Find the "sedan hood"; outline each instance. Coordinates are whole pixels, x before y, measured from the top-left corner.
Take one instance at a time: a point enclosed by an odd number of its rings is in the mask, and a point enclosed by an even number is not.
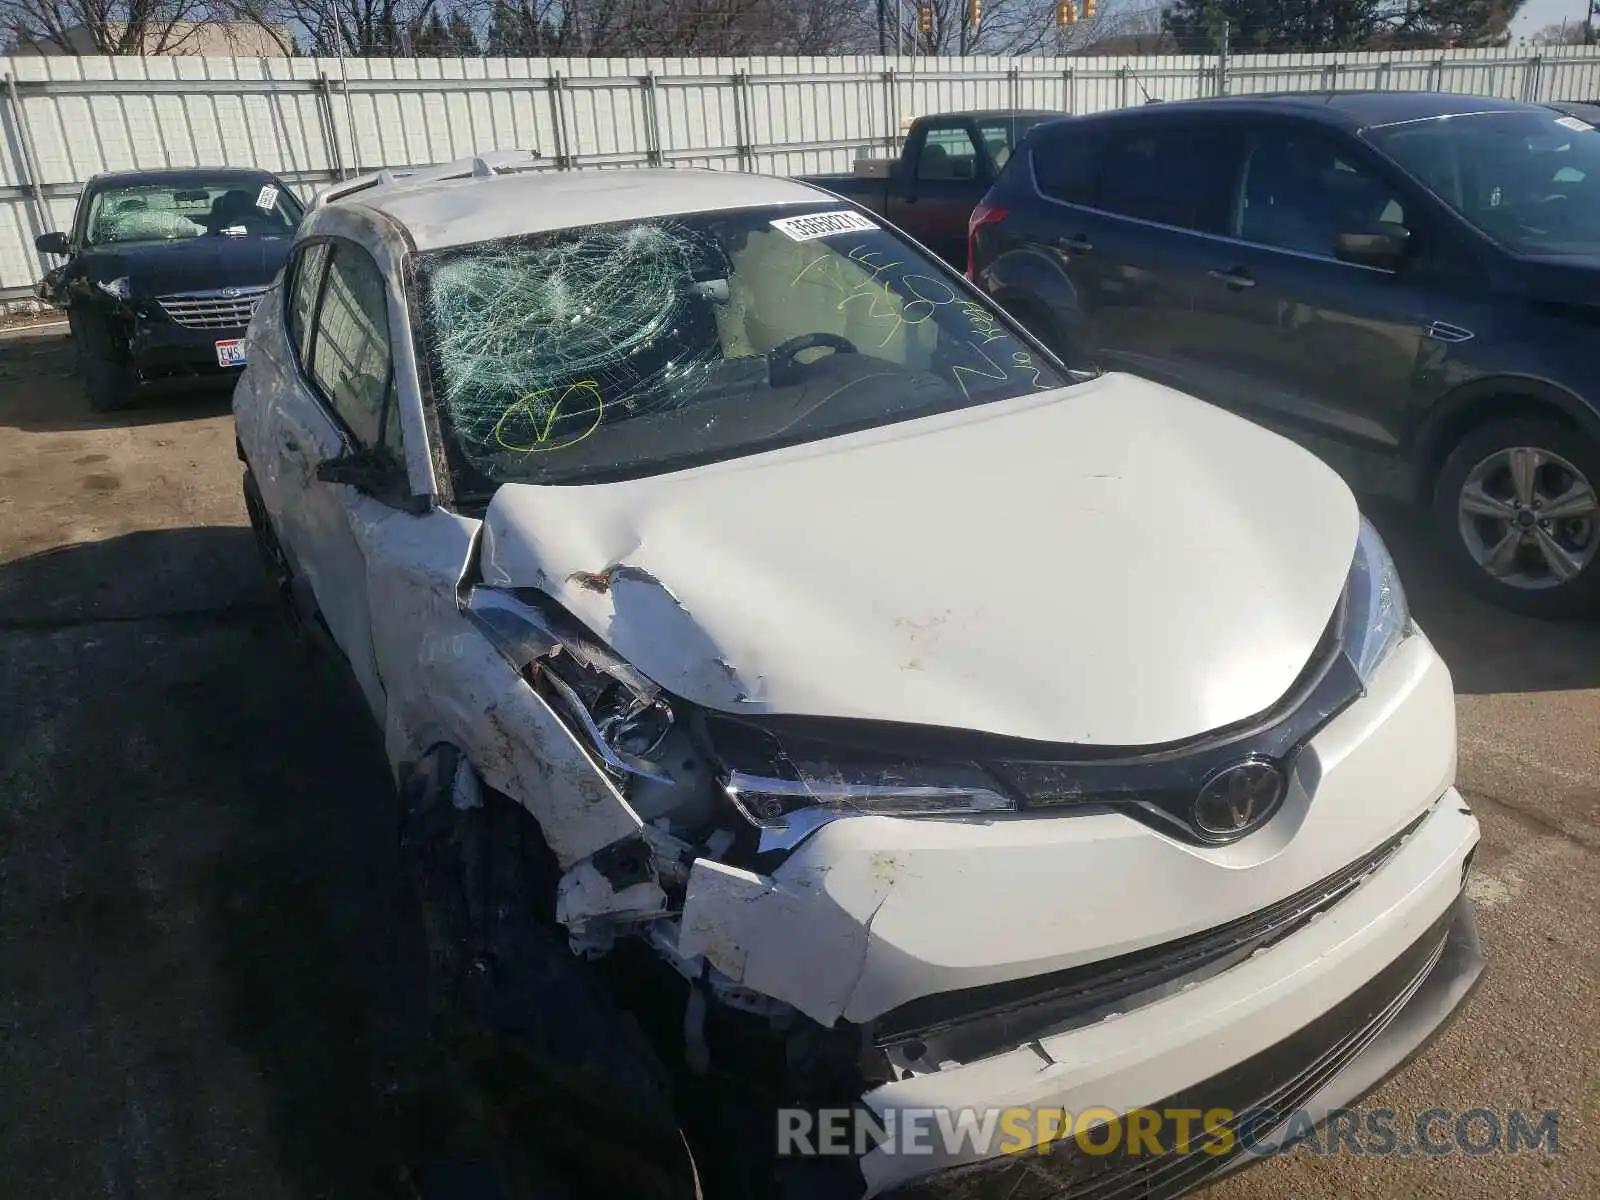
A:
[[[1052,743],[1135,746],[1172,742],[1253,716],[1280,700],[1307,665],[1334,612],[1354,556],[1360,514],[1345,483],[1308,453],[1274,434],[1172,390],[1130,376],[1110,375],[1082,385],[656,477],[597,486],[502,486],[486,512],[481,570],[488,585],[543,589],[660,686],[696,704],[732,713],[816,715],[968,729]]]
[[[194,238],[164,242],[122,244],[86,249],[81,257],[82,269],[90,282],[104,282],[127,277],[133,297],[153,297],[233,287],[263,287],[270,284],[285,262],[293,240],[289,237],[206,235]]]

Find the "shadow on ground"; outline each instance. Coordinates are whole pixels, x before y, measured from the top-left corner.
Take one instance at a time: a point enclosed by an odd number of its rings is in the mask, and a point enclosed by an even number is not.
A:
[[[398,1167],[412,1140],[389,1095],[425,1032],[416,917],[397,862],[394,801],[381,751],[362,716],[286,634],[265,598],[248,529],[218,528],[143,534],[54,551],[0,567],[0,730],[0,1020],[0,1154],[9,1193],[53,1197],[386,1197],[400,1194]]]
[[[1585,620],[1550,622],[1517,616],[1484,603],[1461,586],[1434,544],[1420,515],[1398,507],[1369,505],[1369,512],[1395,556],[1415,616],[1450,667],[1458,694],[1559,691],[1600,687],[1600,616]]]
[[[123,411],[103,414],[91,410],[77,370],[71,338],[62,329],[32,330],[24,328],[0,333],[0,427],[32,432],[60,432],[131,427],[215,416],[230,411],[232,380],[201,379],[141,387],[135,406]],[[48,376],[51,386],[36,386]],[[70,390],[61,386],[62,379],[71,381]]]

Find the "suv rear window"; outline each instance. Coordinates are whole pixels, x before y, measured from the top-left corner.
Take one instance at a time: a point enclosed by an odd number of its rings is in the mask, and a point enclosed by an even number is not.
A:
[[[1198,231],[1220,232],[1225,224],[1227,206],[1225,182],[1236,154],[1236,141],[1226,131],[1191,121],[1119,120],[1070,125],[1052,133],[1033,150],[1034,176],[1040,191],[1049,198],[1122,216]]]

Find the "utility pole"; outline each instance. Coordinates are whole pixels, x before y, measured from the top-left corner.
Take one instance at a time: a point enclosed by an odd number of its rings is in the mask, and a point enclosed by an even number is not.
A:
[[[1600,13],[1600,0],[1590,0],[1586,16],[1584,35],[1584,44],[1592,46],[1596,44],[1597,34],[1596,23]]]

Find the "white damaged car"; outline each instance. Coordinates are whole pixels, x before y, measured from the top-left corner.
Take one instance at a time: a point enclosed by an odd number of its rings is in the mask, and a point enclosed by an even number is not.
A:
[[[383,735],[422,879],[441,1003],[548,1059],[601,1127],[561,1142],[620,1161],[619,1120],[637,1150],[660,1128],[685,1128],[708,1196],[735,1157],[761,1161],[727,1189],[741,1196],[826,1176],[825,1195],[1178,1196],[1239,1163],[1294,1112],[1318,1117],[1366,1092],[1449,1018],[1483,969],[1464,881],[1480,832],[1458,792],[1452,680],[1414,622],[1386,548],[1337,476],[1292,443],[1192,398],[1128,376],[1071,374],[985,298],[905,236],[820,190],[782,179],[693,170],[538,172],[483,157],[407,176],[369,176],[325,192],[305,220],[279,286],[256,311],[234,407],[248,509],[275,578],[303,624],[348,668]],[[907,1113],[1124,1113],[1177,1108],[1225,1113],[1194,1141],[1092,1154],[1068,1137],[1048,1157],[987,1140],[895,1137]],[[779,1155],[781,1128],[841,1108],[885,1133],[806,1162]],[[743,1097],[713,1119],[711,1093]]]

